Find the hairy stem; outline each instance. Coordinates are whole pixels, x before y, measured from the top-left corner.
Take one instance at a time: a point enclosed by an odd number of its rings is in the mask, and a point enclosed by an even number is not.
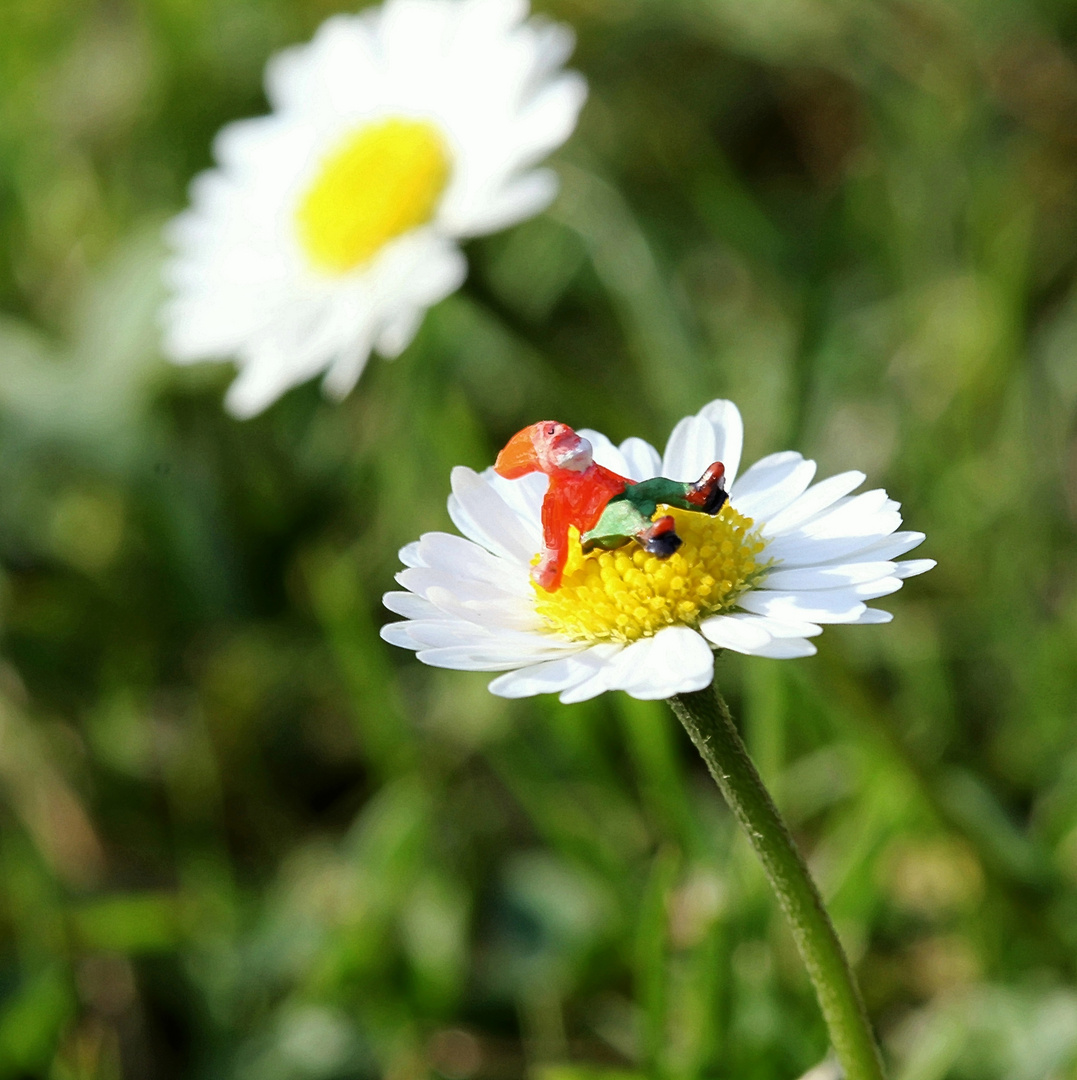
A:
[[[848,1080],[885,1080],[882,1063],[852,971],[810,873],[736,730],[725,702],[716,687],[670,698],[671,707],[690,736],[756,852],[789,921],[799,951],[811,978],[835,1051]]]

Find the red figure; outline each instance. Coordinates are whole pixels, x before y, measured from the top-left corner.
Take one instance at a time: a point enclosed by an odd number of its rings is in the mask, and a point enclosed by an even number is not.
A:
[[[650,553],[665,559],[682,544],[674,529],[675,521],[670,514],[651,521],[659,504],[716,515],[727,498],[721,484],[725,468],[719,461],[712,464],[697,483],[681,483],[658,477],[637,484],[593,462],[591,445],[568,426],[554,421],[543,421],[517,432],[497,457],[494,471],[510,480],[538,471],[550,477],[542,508],[544,547],[540,561],[532,570],[532,578],[546,591],[555,591],[560,585],[569,549],[569,526],[578,529],[584,551],[597,547],[612,549],[635,539]]]

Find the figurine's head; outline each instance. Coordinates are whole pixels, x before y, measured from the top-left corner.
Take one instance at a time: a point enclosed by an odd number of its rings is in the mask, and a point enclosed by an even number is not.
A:
[[[561,470],[584,471],[593,463],[591,444],[566,425],[555,421],[543,421],[525,428],[512,437],[498,456],[494,468],[499,475],[508,479],[513,479],[538,471],[548,474]]]

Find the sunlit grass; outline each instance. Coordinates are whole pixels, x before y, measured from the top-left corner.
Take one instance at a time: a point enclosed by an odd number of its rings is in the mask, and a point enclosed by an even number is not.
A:
[[[794,948],[751,856],[665,707],[614,696],[578,706],[495,700],[481,677],[425,669],[376,637],[400,544],[443,526],[450,466],[485,467],[510,433],[539,417],[661,441],[672,422],[719,394],[735,398],[749,422],[746,461],[791,445],[819,459],[822,474],[869,463],[869,485],[886,485],[940,566],[887,601],[893,624],[824,635],[817,658],[785,663],[722,657],[718,673],[761,769],[803,845],[853,960],[898,1080],[1063,1080],[1077,1070],[1077,575],[1075,458],[1077,163],[1072,148],[1073,22],[1065,8],[942,4],[550,3],[541,9],[576,26],[593,98],[560,161],[563,195],[546,216],[470,247],[471,277],[397,362],[374,364],[340,407],[302,387],[257,421],[236,423],[220,407],[229,367],[169,368],[157,354],[159,225],[176,210],[220,123],[261,110],[260,69],[269,50],[305,38],[330,10],[324,3],[170,2],[102,8],[21,0],[5,9],[0,58],[0,1075],[94,1078],[536,1077],[547,1080],[653,1076],[793,1080],[823,1059],[826,1037]]]

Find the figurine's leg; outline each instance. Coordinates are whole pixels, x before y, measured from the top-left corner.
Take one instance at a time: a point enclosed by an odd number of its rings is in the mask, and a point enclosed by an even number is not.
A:
[[[673,517],[666,515],[656,521],[651,521],[659,505],[667,505],[680,509],[716,515],[725,503],[727,495],[722,485],[724,467],[721,462],[714,462],[695,483],[673,481],[662,477],[628,485],[624,493],[609,502],[595,527],[580,538],[585,552],[593,548],[614,549],[634,538],[649,552],[660,557],[668,557],[681,546],[682,541],[675,531]]]
[[[620,547],[634,539],[650,553],[663,558],[668,557],[681,546],[682,541],[674,530],[674,521],[671,515],[666,515],[655,521],[650,520],[658,504],[644,502],[642,511],[639,503],[620,495],[608,503],[595,527],[580,538],[584,552],[597,548],[609,550]]]
[[[613,499],[607,504],[595,526],[581,536],[581,544],[585,552],[593,548],[612,549],[622,546],[652,525],[650,517],[641,512],[636,503],[621,496]]]
[[[658,477],[632,485],[626,491],[625,495],[645,513],[650,505],[664,504],[681,509],[705,513],[713,516],[719,512],[727,499],[727,494],[722,485],[725,470],[721,462],[714,462],[703,474],[699,480],[693,483],[673,481],[663,477]]]

